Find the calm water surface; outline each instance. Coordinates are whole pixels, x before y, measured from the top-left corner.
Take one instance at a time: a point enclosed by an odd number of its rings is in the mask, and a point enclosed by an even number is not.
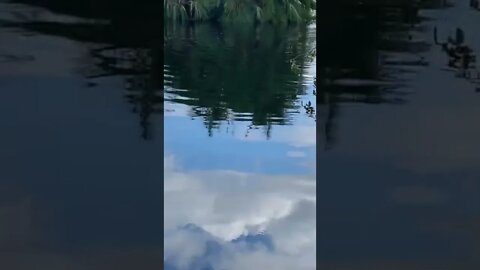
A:
[[[241,25],[205,25],[193,27],[166,26],[164,55],[165,87],[165,249],[166,269],[288,269],[316,269],[316,213],[315,150],[316,142],[314,74],[315,70],[315,59],[308,56],[315,47],[315,27],[256,27]],[[312,109],[305,109],[308,103]]]
[[[201,24],[195,27],[176,25],[165,26],[164,44],[152,22],[137,21],[80,19],[83,10],[79,4],[77,12],[51,2],[46,8],[0,2],[0,120],[4,127],[1,136],[1,205],[0,256],[14,269],[133,269],[161,269],[161,247],[164,243],[165,269],[303,269],[315,269],[315,106],[313,75],[316,67],[310,53],[315,47],[315,28],[304,26],[284,28]],[[163,46],[163,77],[160,67]],[[166,133],[160,135],[163,120]],[[165,99],[162,94],[162,82],[165,86]]]
[[[112,11],[105,16],[111,20],[80,19],[86,9],[44,4],[58,14],[43,8],[0,1],[0,202],[0,261],[5,269],[161,269],[162,245],[166,270],[229,269],[332,269],[390,269],[477,269],[480,265],[480,169],[480,146],[478,78],[460,78],[457,70],[447,67],[448,58],[433,41],[433,27],[437,27],[441,41],[460,27],[465,31],[467,44],[480,53],[479,27],[480,13],[468,7],[468,1],[449,1],[444,8],[441,1],[430,1],[418,16],[403,16],[392,10],[362,14],[332,12],[319,18],[318,26],[260,27],[202,24],[195,26],[165,25],[163,43],[151,21],[123,20]],[[318,67],[318,89],[314,88],[313,77]],[[318,64],[309,54],[316,47]]]
[[[155,48],[154,42],[147,44],[144,32],[135,31],[136,35],[129,33],[128,28],[119,29],[106,24],[53,13],[44,9],[0,1],[0,213],[0,264],[2,269],[161,269],[162,245],[162,216],[157,214],[162,210],[163,141],[154,137],[156,127],[161,127],[161,115],[151,113],[155,98],[140,99],[138,93],[149,92],[152,87],[138,87],[147,75],[133,59],[140,59],[141,48],[147,48],[143,43]],[[111,50],[98,50],[113,45]],[[126,84],[133,80],[135,87]],[[149,84],[154,85],[155,80],[149,79]]]
[[[419,17],[407,18],[396,17],[392,14],[386,20],[387,11],[377,17],[373,15],[364,18],[351,16],[342,23],[343,36],[326,35],[325,42],[318,46],[319,72],[324,72],[324,87],[319,85],[318,136],[323,138],[328,146],[324,152],[318,147],[317,158],[318,191],[317,242],[319,266],[323,269],[466,269],[477,269],[480,265],[480,166],[480,127],[478,123],[480,96],[475,90],[480,81],[474,77],[470,79],[460,78],[457,71],[447,67],[448,57],[433,41],[433,27],[437,27],[442,42],[459,27],[464,30],[467,44],[478,54],[480,50],[478,27],[480,23],[480,13],[470,8],[467,1],[447,1],[448,7],[443,9],[440,1],[429,1],[429,6],[419,12]],[[335,46],[343,48],[344,54],[329,56],[328,51]],[[472,67],[472,72],[479,69]]]

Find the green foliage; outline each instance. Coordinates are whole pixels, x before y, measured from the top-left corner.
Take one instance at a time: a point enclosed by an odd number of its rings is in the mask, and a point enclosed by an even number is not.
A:
[[[176,20],[180,19],[185,20],[187,17],[187,13],[186,9],[181,0],[164,0],[164,7],[165,17],[171,18],[172,20]]]
[[[289,122],[289,114],[296,109],[298,96],[305,94],[304,76],[309,52],[314,45],[312,38],[308,36],[306,27],[301,25],[291,26],[273,26],[265,24],[256,28],[238,24],[221,24],[218,29],[209,24],[183,27],[175,24],[165,26],[164,35],[164,59],[166,79],[164,83],[166,93],[173,95],[171,100],[192,107],[192,116],[202,117],[209,131],[228,120],[247,121],[256,126],[283,125]],[[195,46],[191,46],[194,39]]]
[[[218,0],[164,0],[164,14],[167,19],[176,21],[177,20],[183,21],[190,20],[205,20],[210,18],[210,12],[219,5],[217,1]]]
[[[281,24],[292,23],[296,23],[311,20],[313,17],[313,12],[316,3],[315,0],[164,0],[164,5],[165,19],[176,21],[184,21],[189,20],[194,21],[213,20],[218,18],[225,21],[244,22],[269,22]]]

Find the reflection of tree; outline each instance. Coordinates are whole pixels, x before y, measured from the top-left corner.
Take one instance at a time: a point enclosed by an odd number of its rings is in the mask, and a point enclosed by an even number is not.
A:
[[[308,37],[306,27],[273,27],[266,25],[255,27],[243,27],[227,24],[165,25],[163,49],[158,42],[157,29],[150,24],[142,24],[137,21],[119,20],[120,16],[107,13],[102,17],[113,18],[112,23],[104,24],[33,22],[13,23],[9,25],[43,33],[60,36],[79,41],[106,45],[92,48],[87,56],[91,59],[85,76],[90,79],[121,75],[125,81],[125,96],[139,115],[144,138],[150,138],[150,119],[153,114],[163,112],[163,95],[160,84],[164,84],[169,95],[169,100],[190,106],[193,117],[202,117],[210,135],[212,130],[229,121],[251,121],[251,129],[265,126],[267,138],[271,133],[272,126],[288,124],[292,114],[298,110],[298,95],[304,94],[305,88],[302,84],[302,76],[312,42]],[[406,63],[389,63],[390,71],[380,64],[379,49],[403,52],[425,50],[425,44],[406,39],[386,39],[382,36],[385,32],[405,34],[412,26],[402,23],[384,24],[385,19],[391,22],[392,18],[383,18],[375,11],[361,19],[356,19],[356,14],[337,14],[330,12],[319,17],[317,32],[320,37],[316,49],[319,68],[318,86],[316,92],[318,108],[316,114],[322,120],[317,122],[324,131],[327,144],[331,145],[335,140],[335,123],[342,103],[402,103],[404,99],[394,87],[372,86],[357,87],[329,85],[325,81],[344,78],[376,79],[381,80],[400,70]],[[79,15],[89,8],[84,8],[75,13],[75,9],[70,9],[70,14]],[[59,1],[44,1],[52,7],[59,5]],[[164,54],[164,65],[159,65],[161,50]],[[163,67],[166,78],[160,82],[162,72],[158,69]]]
[[[136,48],[124,48],[111,46],[94,49],[90,51],[92,56],[96,61],[95,67],[90,67],[95,70],[99,70],[99,73],[89,75],[85,78],[92,79],[108,76],[122,76],[124,82],[125,96],[130,104],[132,104],[134,113],[138,113],[140,117],[140,124],[142,131],[142,138],[149,140],[152,136],[150,119],[153,114],[163,114],[163,95],[158,77],[162,74],[158,71],[159,63],[158,49]]]
[[[175,94],[174,101],[191,106],[194,117],[202,117],[210,135],[213,129],[219,127],[225,121],[250,121],[254,128],[264,126],[267,138],[271,135],[272,125],[289,124],[290,116],[298,106],[297,96],[304,93],[302,82],[302,74],[305,67],[305,60],[307,36],[305,28],[271,28],[267,26],[255,28],[246,28],[233,26],[203,25],[192,27],[176,25],[165,27],[165,66],[162,65],[167,75],[171,75],[171,94]],[[30,31],[59,36],[92,44],[105,44],[103,45],[87,45],[88,53],[80,61],[82,65],[81,72],[90,82],[88,86],[92,87],[97,84],[91,81],[105,77],[120,76],[125,82],[125,97],[133,106],[133,111],[139,114],[143,138],[150,138],[150,118],[157,113],[163,113],[163,94],[160,85],[160,47],[152,33],[148,32],[149,27],[130,26],[139,31],[127,30],[115,24],[63,23],[26,21],[19,23],[9,23],[13,27],[21,27]]]
[[[404,97],[405,93],[399,91],[400,81],[396,76],[409,66],[426,64],[416,54],[424,51],[429,48],[425,43],[413,41],[407,32],[414,26],[405,23],[419,20],[414,13],[408,14],[407,18],[403,16],[382,16],[378,9],[363,10],[365,16],[361,17],[359,13],[342,10],[340,15],[333,12],[326,14],[320,19],[318,33],[322,37],[317,45],[318,70],[319,68],[318,86],[316,90],[317,102],[320,108],[317,113],[317,131],[322,132],[327,150],[335,143],[335,130],[341,104],[352,103],[381,104],[379,103],[400,104],[405,102]],[[415,59],[411,61],[398,60],[388,61],[382,61],[379,51],[411,53]],[[351,81],[360,81],[356,86],[355,83],[335,84],[335,80],[352,79]],[[370,79],[371,84],[360,85]]]
[[[108,47],[98,48],[90,51],[92,55],[97,61],[97,66],[103,73],[86,76],[89,78],[97,78],[107,76],[115,76],[119,75],[123,76],[125,83],[125,96],[129,102],[133,107],[133,112],[139,114],[140,118],[140,125],[142,129],[142,138],[147,140],[151,138],[150,116],[154,113],[163,113],[163,97],[158,82],[155,78],[160,75],[155,65],[158,65],[158,59],[153,54],[157,51],[143,48],[119,48],[110,46]]]
[[[164,52],[165,64],[163,68],[171,83],[166,81],[160,82],[160,46],[157,28],[143,20],[121,19],[127,9],[118,8],[124,6],[133,6],[128,12],[131,19],[136,14],[147,14],[141,11],[147,6],[145,1],[140,0],[138,5],[126,5],[133,0],[122,0],[117,3],[109,0],[98,1],[93,9],[93,1],[70,1],[46,0],[38,3],[28,0],[17,0],[46,7],[52,10],[73,15],[109,19],[110,23],[103,24],[42,22],[29,20],[9,25],[51,35],[56,35],[91,44],[104,44],[92,46],[82,63],[82,73],[90,81],[87,85],[92,87],[97,84],[91,81],[108,76],[121,76],[125,81],[125,96],[133,106],[133,111],[139,113],[144,139],[149,137],[149,119],[153,114],[163,112],[163,94],[159,83],[164,83],[174,97],[173,101],[185,104],[192,108],[193,117],[202,117],[209,133],[226,121],[250,121],[254,127],[266,127],[266,137],[270,136],[273,125],[288,124],[291,119],[290,114],[297,110],[297,96],[304,93],[305,88],[302,84],[302,76],[305,66],[305,56],[307,49],[307,34],[305,26],[290,27],[273,27],[265,25],[260,27],[204,24],[195,26],[175,25],[169,24],[164,27]]]
[[[163,96],[161,92],[160,71],[160,48],[156,44],[155,36],[151,32],[151,28],[144,25],[138,25],[132,22],[131,28],[125,28],[114,23],[107,24],[71,23],[25,21],[20,23],[4,23],[5,26],[18,27],[35,32],[65,37],[87,43],[104,44],[108,45],[88,45],[88,53],[80,62],[81,66],[80,71],[86,78],[91,81],[102,77],[121,76],[125,83],[125,96],[134,107],[133,112],[140,114],[140,124],[142,128],[142,138],[150,139],[150,119],[153,113],[163,113]],[[89,82],[87,86],[95,86],[95,82]]]
[[[165,91],[173,96],[172,101],[192,106],[194,116],[203,117],[209,133],[223,121],[231,120],[242,121],[251,121],[254,126],[267,126],[288,124],[289,114],[296,106],[297,95],[304,94],[305,89],[301,84],[302,68],[299,73],[292,69],[292,60],[301,67],[305,66],[307,36],[305,27],[286,28],[276,28],[265,26],[254,28],[246,28],[230,25],[219,26],[201,25],[186,27],[175,25],[165,25],[165,35],[164,56],[167,75],[171,75],[171,79]],[[267,129],[269,135],[271,127]]]

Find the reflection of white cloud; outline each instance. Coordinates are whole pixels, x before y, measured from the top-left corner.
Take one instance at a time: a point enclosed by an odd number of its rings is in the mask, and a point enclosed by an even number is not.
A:
[[[240,256],[234,256],[229,262],[219,266],[219,269],[242,270],[248,269],[257,270],[273,269],[278,270],[306,270],[315,269],[315,266],[310,263],[309,265],[308,262],[315,264],[315,257],[299,257],[294,259],[290,259],[280,254],[268,254],[264,252],[257,252],[253,253],[245,253]]]
[[[175,229],[186,224],[194,224],[207,232],[218,240],[227,254],[211,262],[221,269],[263,269],[269,268],[290,270],[299,269],[315,269],[315,244],[316,230],[315,217],[316,189],[315,176],[258,175],[229,171],[183,172],[177,168],[172,156],[165,158],[165,240],[165,254],[176,257],[176,261],[191,262],[193,258],[204,253],[206,239],[186,237],[186,233]],[[254,234],[264,232],[271,237],[275,248],[273,252],[258,250],[246,252],[231,244],[230,241],[248,234]],[[181,269],[190,269],[185,265],[177,265]]]

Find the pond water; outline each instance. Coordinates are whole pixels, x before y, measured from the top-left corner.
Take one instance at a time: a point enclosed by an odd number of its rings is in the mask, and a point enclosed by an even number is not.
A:
[[[315,26],[264,27],[200,24],[195,27],[176,25],[165,25],[163,41],[152,21],[88,18],[77,17],[88,13],[82,5],[72,8],[47,0],[42,7],[1,1],[0,6],[0,118],[2,125],[0,158],[3,165],[1,173],[0,243],[2,264],[19,269],[160,269],[163,245],[165,269],[264,269],[271,266],[280,269],[315,269],[315,96],[313,80],[315,61],[311,54],[315,46]],[[163,46],[163,73],[161,68]]]
[[[2,269],[160,269],[163,246],[162,215],[163,165],[162,114],[149,113],[155,98],[138,99],[138,87],[132,89],[127,83],[134,80],[136,86],[145,78],[159,78],[160,74],[153,76],[139,72],[142,62],[136,63],[132,60],[146,48],[161,50],[161,42],[144,46],[156,33],[149,30],[142,31],[114,26],[90,19],[81,19],[65,14],[57,14],[42,8],[0,1],[0,202],[0,264]],[[144,139],[145,130],[152,136]],[[148,79],[152,86],[156,80]],[[101,50],[112,45],[111,50]]]
[[[480,24],[480,12],[469,7],[467,1],[428,0],[418,14],[402,14],[394,10],[352,12],[344,10],[319,11],[317,25],[280,27],[221,24],[165,25],[163,40],[158,31],[159,21],[122,18],[130,12],[116,13],[106,5],[91,14],[92,7],[72,0],[72,7],[56,0],[42,1],[42,7],[0,0],[0,243],[0,263],[4,269],[113,269],[162,269],[162,259],[166,270],[322,269],[368,270],[375,269],[470,270],[480,268],[480,171],[479,86],[478,69],[473,62],[469,77],[462,76],[463,70],[448,66],[448,58],[432,38],[435,26],[442,42],[459,27],[465,32],[465,41],[475,53],[480,52],[480,36],[475,34]],[[313,85],[316,70],[318,86]]]
[[[480,215],[480,146],[478,121],[480,98],[477,88],[480,82],[477,77],[478,68],[473,63],[469,69],[472,74],[469,78],[461,78],[462,70],[448,67],[448,56],[434,42],[433,27],[437,27],[439,41],[444,42],[448,36],[454,37],[457,26],[465,32],[465,42],[477,55],[480,51],[478,28],[480,21],[480,12],[470,8],[467,1],[425,1],[426,5],[419,13],[418,17],[403,18],[391,10],[365,16],[342,16],[342,24],[335,17],[323,19],[338,22],[327,24],[323,33],[342,32],[342,35],[326,35],[325,42],[318,44],[318,69],[328,80],[318,90],[317,136],[327,142],[328,148],[317,147],[317,208],[318,262],[321,269],[477,269],[480,265],[479,219]],[[345,52],[333,56],[327,52],[332,48]]]
[[[281,27],[232,25],[212,25],[204,24],[193,27],[166,26],[164,54],[165,112],[165,250],[166,269],[264,269],[272,267],[276,269],[315,269],[316,244],[315,211],[315,158],[316,134],[314,77],[315,73],[315,59],[310,56],[315,46],[315,26]]]

